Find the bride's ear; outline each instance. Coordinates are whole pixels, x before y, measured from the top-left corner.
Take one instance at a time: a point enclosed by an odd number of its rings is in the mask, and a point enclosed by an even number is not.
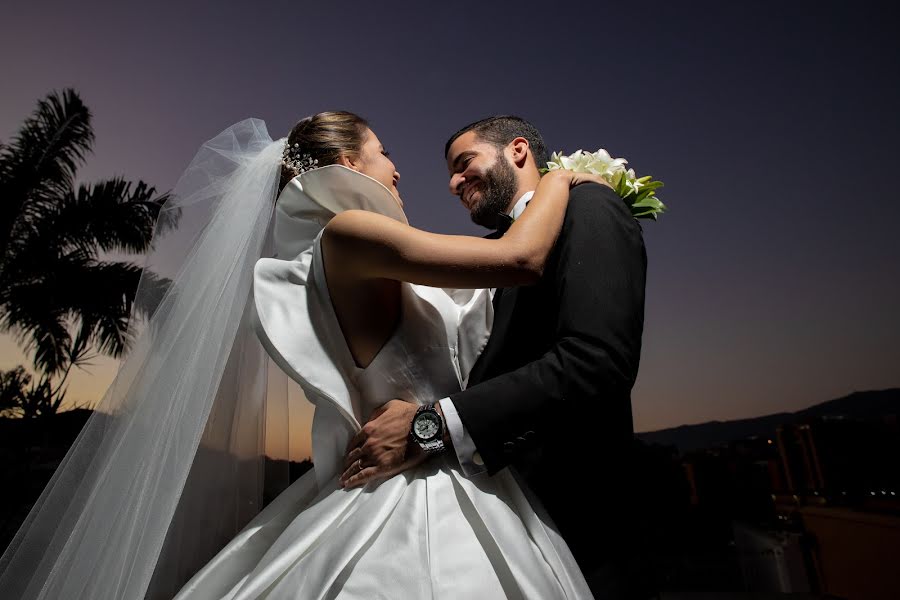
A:
[[[353,157],[346,155],[342,154],[338,159],[336,164],[339,164],[359,172],[361,169],[361,165],[358,157]]]

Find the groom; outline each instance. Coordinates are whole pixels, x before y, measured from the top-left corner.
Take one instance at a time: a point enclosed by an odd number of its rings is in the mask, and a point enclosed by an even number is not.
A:
[[[597,598],[649,598],[649,574],[639,560],[639,541],[634,539],[637,515],[630,514],[628,495],[638,474],[628,469],[633,433],[630,392],[637,376],[643,323],[646,256],[640,227],[623,200],[609,187],[585,183],[572,190],[564,225],[539,283],[526,287],[498,289],[494,296],[495,315],[491,337],[469,376],[466,389],[441,400],[434,406],[437,422],[443,421],[443,441],[425,449],[455,453],[466,477],[490,476],[506,467],[514,467],[541,501],[574,554]],[[527,120],[502,115],[472,123],[454,134],[445,145],[451,192],[459,197],[476,223],[498,231],[491,235],[498,238],[525,207],[540,179],[539,169],[549,160],[540,134]],[[410,440],[411,423],[418,418],[416,406],[397,400],[383,406],[350,443],[342,481],[347,488],[392,475],[421,463],[427,454]]]

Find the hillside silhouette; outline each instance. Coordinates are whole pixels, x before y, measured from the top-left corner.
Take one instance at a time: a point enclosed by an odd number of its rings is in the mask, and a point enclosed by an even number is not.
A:
[[[681,453],[723,445],[732,441],[759,436],[772,436],[778,426],[825,418],[842,418],[862,420],[877,419],[887,416],[900,414],[900,387],[882,390],[855,392],[846,396],[831,400],[794,412],[777,413],[753,418],[725,421],[715,421],[699,424],[681,426],[636,434],[639,439],[650,444],[676,446]]]

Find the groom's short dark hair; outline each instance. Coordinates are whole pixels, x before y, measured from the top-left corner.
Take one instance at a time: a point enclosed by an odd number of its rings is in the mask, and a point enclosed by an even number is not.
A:
[[[478,139],[493,144],[500,150],[517,137],[523,137],[528,141],[533,157],[538,168],[545,166],[549,158],[542,136],[535,126],[520,117],[509,115],[500,115],[483,119],[472,123],[464,127],[451,136],[445,146],[444,156],[446,157],[453,142],[462,135],[470,131],[475,131]]]

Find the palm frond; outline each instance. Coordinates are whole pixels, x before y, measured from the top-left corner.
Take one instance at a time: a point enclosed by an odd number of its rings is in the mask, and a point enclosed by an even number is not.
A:
[[[164,220],[159,226],[164,229],[174,227],[180,217],[180,212],[168,210],[160,217],[161,208],[168,199],[170,194],[157,194],[156,189],[139,180],[136,185],[119,178],[114,178],[91,185],[81,185],[76,192],[66,194],[60,203],[34,221],[35,230],[31,236],[40,238],[35,245],[46,247],[54,247],[64,252],[76,249],[95,253],[99,250],[138,253],[145,252],[149,249],[157,220]]]
[[[141,267],[128,263],[98,263],[92,256],[76,251],[46,261],[28,277],[21,277],[0,296],[0,329],[12,332],[29,353],[33,350],[35,367],[52,374],[59,372],[86,342],[100,342],[102,352],[117,356],[128,346],[127,328],[134,296],[141,274]],[[70,329],[73,324],[87,331],[73,341]]]
[[[28,222],[40,213],[47,204],[51,205],[73,188],[77,169],[91,149],[94,139],[90,112],[74,90],[67,89],[60,93],[53,92],[40,101],[36,110],[25,122],[10,144],[0,148],[0,255],[5,255],[10,240],[23,234],[17,235],[16,229],[28,229]]]
[[[77,314],[81,325],[79,336],[93,344],[101,352],[109,356],[117,357],[127,350],[132,340],[132,334],[129,327],[135,293],[141,278],[142,270],[140,266],[125,262],[99,262],[80,274],[81,285],[67,296],[67,303],[73,314]]]
[[[168,278],[158,276],[157,274],[149,270],[145,270],[143,274],[136,294],[134,298],[133,312],[138,317],[146,320],[150,320],[169,290],[172,284],[172,280]]]
[[[34,353],[34,364],[37,369],[55,373],[64,367],[71,338],[68,328],[70,310],[65,305],[65,299],[58,289],[56,281],[52,273],[48,272],[46,277],[36,277],[20,280],[4,289],[0,306],[0,331],[12,333],[27,353]]]
[[[96,259],[100,251],[148,252],[156,236],[176,227],[182,217],[179,207],[166,208],[170,196],[141,181],[130,182],[118,177],[90,185],[75,186],[76,173],[91,150],[94,139],[90,112],[75,91],[68,89],[46,95],[10,142],[0,144],[0,330],[13,333],[27,352],[34,352],[34,367],[45,380],[59,376],[64,382],[70,368],[86,362],[95,350],[116,357],[126,351],[134,334],[129,328],[132,317],[150,317],[172,283],[129,262],[101,262]],[[34,396],[62,398],[41,383]]]
[[[54,375],[65,369],[68,364],[69,348],[72,342],[67,320],[44,318],[38,327],[33,328],[33,334],[34,366],[48,375]]]
[[[32,378],[20,364],[13,369],[5,371],[0,371],[0,415],[18,415],[22,413],[22,404],[27,388],[31,382]]]
[[[49,185],[55,185],[62,177],[67,181],[74,180],[78,168],[92,148],[94,140],[90,111],[73,89],[64,89],[61,93],[52,92],[38,102],[38,107],[25,122],[4,153],[0,157],[3,162],[9,161],[20,168],[23,172],[47,181]]]

